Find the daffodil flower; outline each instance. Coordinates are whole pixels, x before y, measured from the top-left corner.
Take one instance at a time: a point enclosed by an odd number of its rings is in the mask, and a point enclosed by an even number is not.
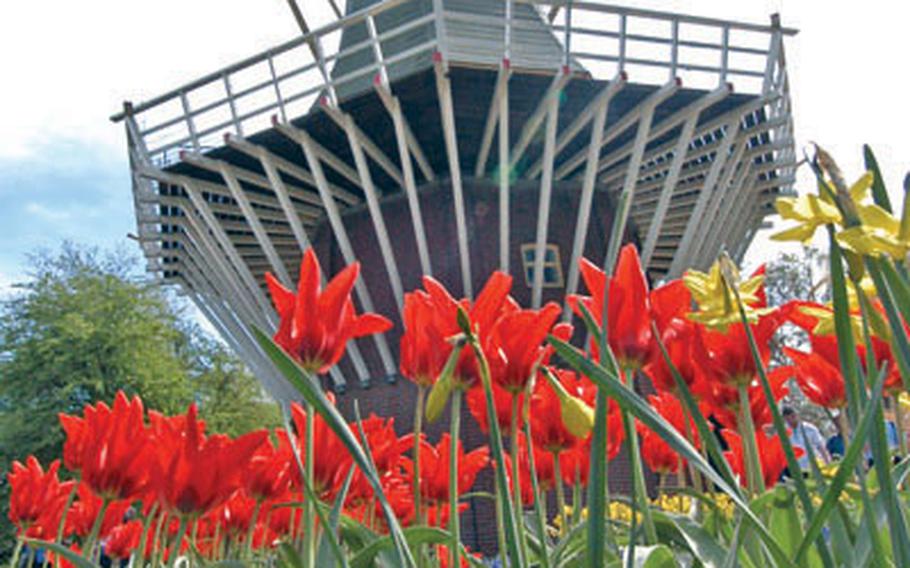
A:
[[[904,259],[910,251],[910,217],[907,210],[908,204],[906,199],[902,218],[899,222],[894,216],[884,209],[876,205],[866,205],[858,208],[858,213],[861,224],[844,230],[837,234],[837,241],[847,249],[857,253],[872,256],[888,255],[896,259]]]
[[[698,310],[689,314],[689,319],[703,324],[709,327],[724,330],[731,324],[740,322],[741,318],[734,294],[723,277],[721,266],[722,260],[718,260],[707,273],[694,270],[688,270],[682,278],[698,306]],[[739,283],[739,273],[734,264],[728,261],[735,285],[736,285],[746,313],[747,322],[754,323],[762,316],[774,310],[765,307],[759,295],[762,290],[764,275],[757,275]]]
[[[784,230],[771,236],[771,240],[782,241],[797,241],[806,244],[812,239],[817,228],[824,225],[843,225],[842,216],[833,198],[834,192],[821,191],[818,195],[811,194],[794,197],[782,197],[777,199],[775,205],[778,213],[783,219],[796,221],[797,225]],[[859,204],[867,198],[874,178],[871,172],[866,172],[849,190],[850,197],[855,204]]]

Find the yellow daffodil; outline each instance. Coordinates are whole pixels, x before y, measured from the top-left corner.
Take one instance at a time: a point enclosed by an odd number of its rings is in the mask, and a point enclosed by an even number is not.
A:
[[[777,211],[782,218],[786,220],[796,221],[797,225],[779,232],[771,236],[772,240],[783,241],[798,241],[805,244],[809,242],[819,226],[828,225],[843,225],[842,215],[832,197],[834,192],[822,191],[817,195],[811,194],[794,197],[782,197],[777,199],[775,204]],[[867,198],[873,181],[873,176],[871,172],[867,172],[849,190],[850,197],[855,204],[859,204]]]
[[[907,212],[907,200],[905,200],[905,208],[903,219],[899,221],[886,210],[876,205],[865,205],[858,208],[858,214],[861,224],[844,230],[837,234],[838,242],[847,249],[857,253],[873,256],[887,255],[897,259],[904,259],[910,250],[910,216]]]
[[[705,273],[694,270],[688,270],[682,278],[698,306],[698,310],[688,315],[690,319],[704,324],[709,327],[725,330],[730,324],[740,322],[741,318],[734,293],[729,287],[722,271],[722,263],[727,266],[733,285],[737,286],[746,314],[747,320],[752,323],[757,322],[760,316],[770,313],[771,309],[754,307],[760,303],[759,295],[764,279],[764,275],[757,275],[747,280],[740,282],[739,272],[734,263],[726,257],[722,257]]]
[[[847,281],[847,292],[849,321],[854,338],[858,343],[864,342],[863,327],[864,321],[862,315],[860,301],[860,292],[868,299],[873,306],[876,295],[876,291],[873,281],[867,276],[861,280],[858,287],[853,281]],[[798,308],[800,312],[817,320],[815,326],[811,331],[814,336],[828,336],[836,334],[835,317],[833,304],[829,303],[825,305],[817,304],[803,305]],[[871,334],[886,341],[890,340],[891,334],[890,329],[881,312],[873,307],[868,313],[867,321]]]

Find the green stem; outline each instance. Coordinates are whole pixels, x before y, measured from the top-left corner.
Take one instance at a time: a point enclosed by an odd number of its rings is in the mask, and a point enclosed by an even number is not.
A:
[[[460,438],[460,422],[462,390],[458,388],[453,391],[452,399],[450,421],[449,485],[449,503],[450,507],[449,524],[451,536],[450,552],[451,558],[450,566],[456,567],[460,566],[460,522],[458,506],[458,442]]]
[[[633,483],[639,500],[642,517],[648,544],[657,544],[657,535],[650,508],[650,503],[644,476],[644,472],[638,437],[634,423],[634,418],[624,410],[620,410],[625,429],[632,468]],[[627,369],[624,374],[626,380],[624,384],[627,389],[633,390],[632,383],[635,372]]]
[[[692,463],[686,461],[694,490],[700,494],[704,493],[703,481],[699,473]],[[694,446],[696,446],[688,409],[683,405],[682,409],[683,413],[683,419],[684,433],[688,441]],[[697,510],[700,510],[700,500],[695,499]],[[682,480],[685,481],[685,472],[681,470],[680,475]],[[703,448],[699,450],[703,451]],[[703,446],[703,444],[698,445]]]
[[[17,568],[19,563],[19,559],[24,543],[23,539],[18,539],[8,568]]]
[[[549,568],[549,560],[547,547],[548,543],[546,516],[546,511],[545,492],[541,491],[537,474],[533,448],[531,442],[530,425],[526,414],[523,427],[527,443],[526,448],[528,454],[529,470],[534,498],[534,506],[538,532],[540,537],[541,554],[539,558],[541,568]],[[525,411],[529,410],[529,402],[530,398],[528,395],[525,402]]]
[[[188,520],[186,516],[181,516],[177,533],[170,556],[168,560],[168,567],[173,568],[180,553],[181,544],[188,530]]]
[[[420,525],[423,521],[420,485],[420,459],[423,418],[426,395],[427,390],[425,386],[419,384],[417,395],[414,421],[413,432],[414,437],[413,456],[413,495],[415,511],[415,524]]]
[[[892,396],[895,407],[895,428],[898,439],[899,445],[900,456],[903,457],[907,456],[907,447],[906,434],[903,427],[903,414],[900,401],[898,395]]]
[[[504,504],[501,508],[502,518],[502,529],[505,535],[509,566],[521,567],[521,560],[518,541],[519,541],[517,523],[510,505],[511,501],[509,485],[506,475],[505,462],[502,440],[493,393],[489,363],[476,338],[472,335],[468,339],[470,346],[474,353],[479,365],[482,386],[484,390],[489,426],[489,434],[493,460],[496,465],[494,474],[499,498]]]
[[[214,561],[219,559],[219,553],[221,550],[220,538],[221,534],[221,523],[216,523],[212,540],[212,544],[210,548],[210,560]],[[268,519],[265,524],[268,526]]]
[[[415,516],[414,525],[422,525],[424,521],[422,506],[422,502],[420,476],[420,465],[421,443],[423,424],[423,419],[427,388],[423,385],[418,385],[418,389],[415,407],[415,414],[413,428],[414,445],[413,446],[413,474],[412,481]],[[415,550],[416,560],[418,568],[424,568],[426,565],[426,557],[423,545],[417,545]]]
[[[588,552],[586,565],[590,568],[601,568],[606,553],[604,535],[612,536],[612,525],[606,521],[609,509],[608,456],[606,451],[607,441],[607,427],[608,397],[605,389],[598,387],[595,405],[595,419],[592,437],[592,449],[590,463],[588,495],[589,518],[587,539],[588,543]]]
[[[155,515],[158,509],[158,504],[154,503],[150,509],[148,514],[143,523],[143,530],[140,539],[139,545],[136,552],[134,552],[134,556],[145,559],[144,555],[149,534],[155,519]]]
[[[558,514],[561,520],[560,535],[565,535],[568,531],[568,517],[566,513],[566,501],[561,466],[559,459],[559,452],[553,451],[554,465],[555,486],[557,499]]]
[[[154,534],[152,546],[152,560],[151,565],[155,567],[159,566],[159,557],[163,552],[165,545],[161,540],[163,528],[166,523],[168,515],[166,512],[162,512],[159,518]]]
[[[316,534],[314,518],[314,504],[311,499],[306,499],[304,503],[304,539],[304,565],[310,568],[315,568],[316,540]],[[314,478],[315,456],[314,444],[315,410],[312,405],[308,405],[306,411],[306,422],[305,445],[306,459],[305,466],[308,479],[311,483]]]
[[[498,484],[494,484],[495,509],[497,529],[497,541],[499,554],[499,558],[503,561],[503,565],[505,565],[506,546],[507,546],[504,528],[503,527],[503,516],[501,490]]]
[[[262,503],[263,502],[257,498],[253,511],[247,533],[246,540],[246,552],[247,558],[252,558],[252,550],[255,527]]]
[[[757,444],[755,427],[751,414],[751,407],[747,384],[742,382],[738,385],[739,399],[739,415],[738,420],[743,449],[747,483],[750,493],[754,496],[764,492],[764,485],[763,474]],[[801,472],[790,472],[794,477]]]
[[[513,394],[511,408],[512,413],[510,418],[511,422],[511,442],[510,446],[512,466],[513,498],[514,515],[520,527],[523,527],[523,505],[521,493],[519,460],[518,445],[518,434],[519,410],[518,405],[519,399],[517,395]],[[528,555],[526,539],[524,536],[524,530],[519,530],[519,551],[523,565],[527,563]]]
[[[99,512],[94,521],[92,528],[86,541],[83,551],[83,557],[87,559],[93,558],[92,551],[97,541],[104,518],[111,501],[106,497],[102,497],[102,503]]]

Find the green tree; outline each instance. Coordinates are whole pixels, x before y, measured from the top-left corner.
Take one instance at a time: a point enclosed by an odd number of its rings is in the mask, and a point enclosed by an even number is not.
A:
[[[5,467],[14,459],[33,453],[45,462],[59,455],[62,432],[57,423],[57,412],[78,413],[84,404],[101,400],[110,401],[118,390],[141,395],[148,407],[167,412],[178,412],[193,398],[185,363],[178,354],[180,343],[187,341],[177,326],[178,314],[169,303],[161,287],[130,276],[135,263],[123,254],[106,254],[65,243],[58,254],[32,255],[30,280],[17,286],[18,292],[4,302],[0,319],[0,350],[5,360],[0,369],[0,396],[4,409],[0,417],[0,459]]]
[[[4,558],[12,530],[6,515],[8,500],[5,475],[13,462],[34,453],[44,464],[61,456],[63,437],[57,413],[80,413],[85,404],[112,400],[118,390],[141,396],[147,408],[169,413],[182,413],[191,402],[197,402],[210,431],[235,435],[262,427],[275,427],[281,422],[277,407],[267,398],[257,381],[231,352],[195,324],[166,289],[137,275],[135,258],[121,251],[109,253],[65,243],[59,251],[32,254],[27,281],[16,286],[13,293],[0,303],[0,521],[0,558]]]

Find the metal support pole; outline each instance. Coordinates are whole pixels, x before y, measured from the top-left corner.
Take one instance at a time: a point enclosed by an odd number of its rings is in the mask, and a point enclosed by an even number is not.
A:
[[[393,295],[401,315],[403,307],[402,301],[404,293],[398,266],[385,223],[383,215],[372,179],[366,157],[362,148],[357,139],[354,129],[353,119],[348,115],[346,119],[346,132],[352,154],[364,188],[369,213],[373,223]]]
[[[257,240],[269,261],[278,278],[287,286],[292,286],[293,282],[290,277],[285,266],[273,245],[238,180],[227,168],[221,167],[221,174]]]
[[[463,294],[469,298],[473,298],[473,291],[466,218],[460,164],[450,80],[447,75],[447,69],[441,54],[437,53],[434,57],[436,84],[438,94],[450,174],[452,185],[460,263],[463,289]],[[435,0],[436,4],[441,0]]]
[[[554,155],[559,103],[558,97],[551,97],[548,107],[544,149],[544,167],[541,180],[536,235],[532,295],[532,309],[539,309],[542,302],[542,293],[544,270],[544,262],[551,200]]]
[[[498,71],[496,83],[489,107],[479,150],[474,174],[476,178],[482,178],[485,174],[487,162],[492,143],[492,140],[497,128],[497,119],[502,111],[503,92],[507,93],[508,82],[511,75],[510,64],[508,60],[504,59],[501,63]]]
[[[620,89],[616,88],[612,91],[608,91],[609,96],[603,97],[599,105],[594,111],[590,142],[587,148],[586,170],[584,175],[572,250],[571,258],[568,269],[568,276],[566,288],[566,296],[573,294],[577,291],[579,276],[579,265],[584,249],[592,206],[599,156],[602,145],[606,120],[612,95]],[[567,303],[564,308],[563,320],[567,321],[571,320],[572,314],[571,309]]]
[[[400,101],[395,97],[390,97],[387,108],[392,117],[403,175],[405,183],[404,188],[407,196],[411,218],[415,236],[422,273],[428,276],[432,275],[432,270],[425,227],[423,221],[419,197],[410,153],[407,134],[409,130],[401,109]]]
[[[668,274],[671,278],[680,275],[689,261],[692,243],[698,228],[698,224],[703,222],[703,215],[723,166],[729,157],[731,145],[736,137],[741,120],[739,115],[727,122],[724,132],[724,137],[715,155],[711,168],[699,194],[695,205],[687,223],[685,231],[676,252]]]
[[[635,192],[635,188],[642,159],[654,113],[657,104],[648,104],[643,110],[639,120],[632,152],[630,156],[625,181],[621,192],[628,197],[622,203],[622,207],[613,223],[618,223],[618,228],[616,234],[620,236],[620,241],[624,234]],[[614,251],[608,249],[605,256],[604,265],[606,272],[611,273],[614,267],[612,266]],[[614,243],[615,247],[620,243]]]
[[[499,180],[499,244],[500,270],[508,274],[510,265],[510,191],[511,173],[509,151],[510,144],[509,107],[509,99],[508,80],[506,80],[503,89],[499,94],[498,138]],[[503,60],[504,66],[509,60]],[[511,0],[507,2],[511,6]]]

